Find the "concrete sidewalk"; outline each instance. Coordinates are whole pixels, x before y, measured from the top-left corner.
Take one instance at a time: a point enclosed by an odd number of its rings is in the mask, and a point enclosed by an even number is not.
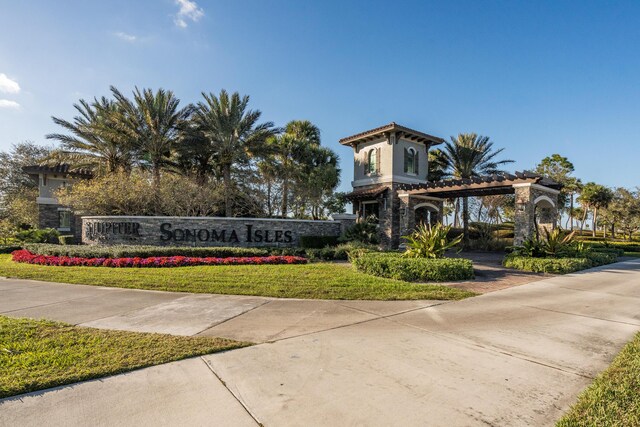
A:
[[[242,309],[227,301],[226,310],[242,313],[209,327],[216,310],[210,310],[208,320],[190,329],[187,312],[174,305],[182,298],[219,298],[214,296],[153,293],[158,300],[126,309],[120,314],[109,313],[102,319],[82,320],[81,324],[132,317],[125,326],[151,327],[148,321],[159,306],[175,308],[163,310],[184,320],[179,329],[185,334],[201,329],[198,333],[274,342],[140,370],[131,373],[0,401],[0,425],[257,425],[420,425],[441,426],[493,425],[497,426],[552,425],[596,374],[606,368],[617,352],[640,328],[640,260],[632,260],[577,274],[557,277],[456,302],[402,302],[299,301],[240,298]],[[90,300],[88,287],[80,287],[74,301],[61,299],[50,287],[31,282],[31,311],[62,304],[56,315],[74,316],[72,308]],[[7,312],[7,305],[21,306],[15,291],[22,283],[6,281],[0,294],[0,310]],[[207,314],[208,303],[201,300],[193,304]],[[9,316],[28,308],[15,308]]]

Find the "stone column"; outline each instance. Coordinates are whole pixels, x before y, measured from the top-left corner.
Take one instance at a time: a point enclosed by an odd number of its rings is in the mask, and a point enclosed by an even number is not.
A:
[[[532,184],[527,184],[523,185],[514,185],[515,193],[515,218],[514,245],[519,246],[526,240],[540,233],[544,235],[543,229],[551,230],[556,227],[557,215],[558,191],[538,185]],[[536,230],[536,221],[538,228]]]
[[[515,204],[514,227],[514,246],[518,246],[535,234],[534,211],[534,206],[530,186],[520,186],[515,188]]]

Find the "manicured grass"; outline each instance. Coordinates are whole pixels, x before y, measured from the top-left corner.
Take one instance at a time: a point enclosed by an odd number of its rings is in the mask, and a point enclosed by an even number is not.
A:
[[[139,269],[135,268],[79,267],[59,267],[25,264],[12,262],[10,255],[0,255],[0,276],[57,282],[115,287],[185,292],[267,296],[284,298],[394,300],[426,299],[457,300],[476,295],[470,292],[444,286],[412,283],[371,276],[357,271],[348,264],[320,263],[301,265],[279,265],[205,266]]]
[[[104,330],[74,326],[62,323],[40,320],[11,318],[0,316],[0,398],[124,372],[135,369],[248,345],[228,339],[200,337],[180,337],[168,335]]]
[[[577,427],[640,426],[640,332],[631,342],[626,345],[606,371],[599,375],[596,379],[579,397],[578,401],[564,417],[557,423],[557,427]]]

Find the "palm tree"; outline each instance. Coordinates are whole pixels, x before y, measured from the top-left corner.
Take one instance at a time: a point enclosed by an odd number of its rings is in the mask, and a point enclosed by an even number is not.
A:
[[[111,91],[121,108],[116,125],[117,129],[132,141],[140,157],[141,165],[151,170],[155,188],[159,189],[161,170],[171,164],[170,160],[176,147],[179,129],[190,114],[193,107],[178,109],[180,101],[173,92],[160,89],[154,93],[151,89],[140,90],[135,87],[133,100],[129,99],[112,86]]]
[[[260,151],[266,139],[276,132],[272,122],[258,124],[261,114],[260,110],[248,110],[249,96],[241,96],[236,92],[230,95],[223,89],[218,96],[212,93],[202,93],[205,102],[199,102],[195,108],[192,120],[207,142],[221,171],[224,188],[224,194],[225,216],[233,216],[231,197],[233,183],[231,177],[234,166],[248,163],[251,157]]]
[[[95,100],[91,103],[81,99],[74,107],[79,115],[74,117],[71,122],[60,118],[52,117],[54,122],[70,132],[70,134],[55,133],[46,135],[46,139],[53,139],[61,142],[61,149],[52,153],[51,159],[72,164],[74,167],[90,169],[96,172],[114,172],[118,170],[131,170],[133,146],[114,129],[113,123],[119,113],[119,105],[115,102],[103,97]]]
[[[513,162],[513,160],[496,160],[496,158],[504,149],[493,150],[493,142],[491,142],[489,137],[480,136],[475,133],[462,133],[455,137],[450,137],[451,141],[445,142],[443,149],[445,170],[448,176],[460,179],[467,179],[483,175],[489,175],[503,172],[499,166]],[[468,234],[469,220],[469,214],[468,197],[464,197],[462,213],[465,246],[468,246],[469,240]]]
[[[308,120],[293,120],[288,123],[285,128],[285,133],[271,142],[275,147],[276,157],[279,161],[282,173],[282,200],[281,213],[283,217],[286,217],[288,212],[289,188],[291,183],[296,180],[300,180],[305,172],[304,165],[312,163],[314,155],[313,148],[320,148],[320,132],[319,128]]]

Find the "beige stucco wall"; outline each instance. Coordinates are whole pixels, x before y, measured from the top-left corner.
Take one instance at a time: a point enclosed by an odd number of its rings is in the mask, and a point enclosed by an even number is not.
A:
[[[393,166],[392,162],[393,148],[388,142],[389,141],[385,138],[377,140],[359,144],[354,151],[354,180],[356,181],[366,179],[375,179],[376,175],[365,175],[364,167],[368,153],[372,149],[380,148],[380,171],[377,177],[391,175]]]
[[[46,181],[46,185],[44,185],[44,180],[41,175],[40,179],[39,192],[39,196],[43,198],[55,198],[55,192],[64,185],[67,185],[71,183],[71,179],[67,179],[53,178],[47,175]]]
[[[423,183],[427,181],[428,161],[428,149],[424,144],[412,142],[404,139],[399,139],[395,144],[391,145],[385,137],[377,140],[358,144],[354,151],[354,180],[351,184],[355,187],[374,184],[395,182],[400,183]],[[419,153],[418,175],[405,173],[404,170],[404,149],[412,147]],[[380,170],[378,174],[370,175],[365,174],[364,167],[369,150],[380,148]]]

